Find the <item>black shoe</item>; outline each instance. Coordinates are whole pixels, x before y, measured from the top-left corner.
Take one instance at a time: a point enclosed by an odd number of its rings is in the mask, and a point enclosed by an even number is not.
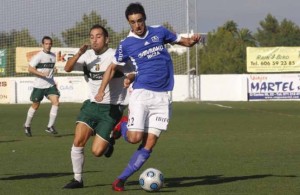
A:
[[[32,137],[31,131],[31,127],[28,127],[24,126],[24,129],[26,136],[31,137]]]
[[[110,138],[108,147],[106,152],[105,152],[104,156],[108,158],[112,156],[111,155],[113,154],[114,149],[115,139],[114,138]]]
[[[52,127],[48,127],[45,131],[52,134],[56,134],[59,133],[55,130],[54,126],[50,126]]]
[[[71,183],[66,184],[63,188],[66,189],[70,189],[83,188],[84,187],[83,182],[83,181],[80,182],[74,179],[73,179],[69,182]]]

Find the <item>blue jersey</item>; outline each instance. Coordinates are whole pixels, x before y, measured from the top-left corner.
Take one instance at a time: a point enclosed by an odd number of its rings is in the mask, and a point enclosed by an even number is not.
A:
[[[174,77],[173,64],[170,56],[166,48],[165,49],[165,44],[179,41],[180,37],[161,26],[147,26],[147,31],[144,37],[140,37],[131,32],[129,34],[125,39],[121,41],[115,55],[118,64],[131,60],[136,67],[137,68],[137,72],[133,86],[134,89],[145,89],[149,90],[162,92],[163,91],[169,91],[173,90],[174,84]]]

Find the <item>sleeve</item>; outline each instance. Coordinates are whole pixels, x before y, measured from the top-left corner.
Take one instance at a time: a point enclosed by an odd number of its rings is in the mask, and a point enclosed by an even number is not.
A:
[[[181,38],[179,34],[174,33],[165,28],[166,27],[161,26],[162,30],[164,33],[164,37],[165,37],[164,41],[165,45],[167,43],[175,43],[179,42]]]
[[[119,45],[117,51],[116,49],[115,55],[112,61],[115,64],[119,65],[124,66],[129,59],[129,57],[127,53],[126,55],[126,50],[124,50],[124,48],[123,41],[121,41]]]
[[[39,64],[40,60],[40,55],[39,54],[41,53],[39,53],[34,56],[33,57],[29,63],[30,66],[35,67]]]

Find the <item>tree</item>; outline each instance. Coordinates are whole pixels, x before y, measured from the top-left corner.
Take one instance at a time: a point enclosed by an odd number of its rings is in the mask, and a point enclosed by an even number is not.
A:
[[[62,42],[56,35],[52,34],[51,33],[51,37],[53,41],[53,47],[63,47],[64,46]]]
[[[169,31],[174,32],[175,32],[175,31],[173,27],[170,23],[166,22],[164,22],[162,26],[163,26],[169,30]]]
[[[108,26],[107,21],[107,20],[101,18],[100,14],[99,16],[95,11],[92,11],[89,15],[85,14],[83,15],[82,20],[82,21],[76,23],[74,27],[62,32],[62,36],[63,40],[68,47],[79,47],[84,44],[89,43],[89,32],[91,27],[95,24],[99,24],[106,28],[108,32],[110,37],[115,37],[116,33]],[[112,45],[116,45],[116,40],[115,40],[111,38],[110,40],[110,44]]]
[[[249,29],[244,28],[240,29],[237,28],[237,24],[233,21],[227,21],[223,26],[212,32],[207,34],[207,46],[204,46],[204,48],[199,50],[201,73],[210,74],[235,73],[246,73],[246,46],[255,46],[256,42]]]
[[[16,75],[15,74],[15,63],[16,47],[36,47],[38,46],[38,42],[31,36],[27,28],[19,31],[16,30],[12,30],[11,32],[1,32],[0,35],[0,48],[5,48],[7,51],[7,61],[6,70],[7,76],[18,76]]]
[[[257,40],[258,41],[260,46],[266,47],[279,46],[299,46],[300,44],[300,30],[298,26],[294,23],[293,22],[286,19],[284,19],[280,24],[278,21],[275,17],[270,14],[268,14],[265,19],[265,20],[260,22],[261,27],[256,30],[258,30],[256,34],[254,35]]]

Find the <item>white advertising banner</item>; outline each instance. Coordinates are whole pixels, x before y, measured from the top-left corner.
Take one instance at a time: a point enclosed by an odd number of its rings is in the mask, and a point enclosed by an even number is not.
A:
[[[77,76],[79,77],[73,76],[75,77],[57,77],[56,76],[55,81],[60,92],[60,102],[83,102],[87,97],[88,91],[87,84],[83,76]],[[33,82],[35,78],[33,77],[21,77],[19,78],[15,78],[16,84],[16,103],[31,103],[30,98],[31,93],[33,88]],[[42,102],[51,102],[46,98],[44,98]]]
[[[0,104],[16,103],[15,102],[15,95],[14,91],[15,87],[15,82],[13,81],[9,78],[0,78]]]
[[[250,74],[252,75],[248,75],[248,99],[249,101],[254,100],[286,100],[290,99],[292,100],[300,99],[300,75],[298,74]]]
[[[58,77],[55,79],[57,86],[58,90],[59,90],[61,95],[60,98],[60,102],[82,102],[88,98],[88,88],[87,83],[82,75],[81,77]]]

